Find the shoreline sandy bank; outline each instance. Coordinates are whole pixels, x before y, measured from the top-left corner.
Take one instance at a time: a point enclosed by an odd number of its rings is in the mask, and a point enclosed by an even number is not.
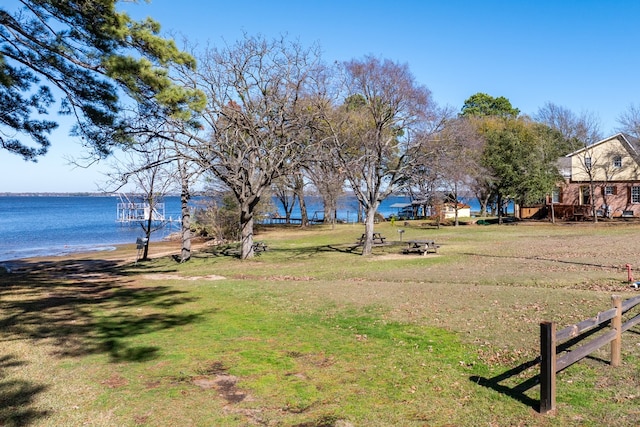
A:
[[[28,268],[29,265],[33,266],[39,263],[54,263],[58,262],[63,263],[72,260],[84,260],[107,261],[118,263],[124,263],[135,262],[138,255],[138,251],[135,244],[116,244],[103,246],[109,250],[92,250],[61,254],[62,255],[51,255],[19,258],[8,260],[0,261],[0,272],[5,271],[9,273]],[[152,259],[179,253],[181,248],[181,242],[177,240],[165,240],[150,243],[148,257]],[[203,241],[199,240],[192,243],[192,250],[196,250],[202,246]]]

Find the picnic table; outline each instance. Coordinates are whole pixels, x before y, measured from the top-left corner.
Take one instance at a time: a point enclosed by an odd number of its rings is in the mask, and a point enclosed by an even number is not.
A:
[[[437,250],[439,247],[434,240],[412,240],[407,242],[407,247],[403,251],[404,254],[417,253],[424,255],[430,252],[437,253]]]
[[[381,235],[381,233],[375,232],[374,231],[372,241],[373,245],[381,245],[385,244],[385,242],[386,238]],[[359,245],[365,244],[364,243],[366,239],[366,234],[363,233],[360,238],[355,242]]]
[[[261,241],[254,241],[252,245],[253,252],[257,255],[259,255],[263,252],[268,251],[268,246],[265,242]],[[227,256],[239,256],[241,252],[241,248],[237,245],[233,245],[232,247],[228,247],[222,250],[222,253]]]
[[[253,251],[257,253],[267,251],[268,247],[265,242],[259,241],[253,243]]]

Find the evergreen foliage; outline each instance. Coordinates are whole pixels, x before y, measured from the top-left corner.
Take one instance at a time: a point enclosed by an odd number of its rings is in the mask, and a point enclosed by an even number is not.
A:
[[[508,99],[502,96],[495,98],[485,93],[476,93],[467,99],[464,104],[461,111],[461,116],[494,116],[515,118],[519,115],[520,111],[519,109],[513,107]]]
[[[96,156],[107,156],[112,145],[130,141],[125,111],[136,111],[136,103],[155,105],[155,111],[159,107],[163,113],[188,117],[188,111],[201,105],[204,99],[199,93],[174,86],[167,70],[173,63],[195,68],[195,60],[189,55],[179,50],[173,41],[159,37],[160,25],[151,19],[139,22],[116,10],[116,0],[21,0],[21,8],[12,11],[0,6],[0,147],[33,162],[46,153],[50,145],[49,135],[57,126],[57,122],[45,117],[56,102],[53,96],[60,94],[58,113],[74,117],[76,124],[72,133],[83,138],[85,144]]]

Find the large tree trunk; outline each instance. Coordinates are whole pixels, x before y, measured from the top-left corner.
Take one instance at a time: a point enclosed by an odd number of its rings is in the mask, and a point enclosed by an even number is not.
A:
[[[304,182],[301,175],[297,174],[295,178],[295,194],[298,200],[300,209],[301,217],[301,227],[307,227],[309,224],[308,214],[304,197]]]
[[[369,255],[372,253],[373,241],[373,237],[375,221],[375,214],[377,210],[377,205],[373,206],[366,210],[365,227],[365,237],[363,245],[362,255]]]
[[[244,203],[241,206],[241,216],[240,220],[241,234],[241,248],[240,259],[246,259],[254,257],[253,244],[253,236],[254,222],[253,207],[248,204]]]
[[[182,239],[181,258],[181,262],[185,262],[189,260],[191,256],[191,233],[190,224],[191,220],[190,213],[188,205],[188,201],[190,197],[188,191],[186,194],[183,188],[183,192],[181,194],[181,231]]]
[[[304,200],[304,195],[301,195],[303,196],[299,198],[299,203],[301,215],[301,227],[307,227],[309,224],[308,214],[306,204]]]
[[[283,208],[285,212],[285,223],[290,225],[291,221],[291,216],[293,209],[295,203],[293,202],[291,203],[281,203],[283,204]]]
[[[458,189],[457,182],[455,182],[454,185],[453,199],[454,207],[454,226],[457,227],[459,226],[459,217],[458,196]]]
[[[596,223],[598,222],[597,214],[597,210],[595,202],[596,201],[595,194],[595,184],[593,180],[590,180],[590,204],[591,214],[593,217],[593,222]]]
[[[143,230],[145,234],[145,242],[144,249],[142,257],[143,260],[147,260],[148,258],[150,238],[152,229],[152,219],[153,215],[151,205],[150,206],[149,218],[146,221],[146,226],[143,226]]]
[[[332,207],[330,203],[327,198],[324,199],[323,208],[323,221],[324,223],[328,223],[332,221]]]
[[[491,196],[490,192],[486,193],[482,191],[475,191],[475,196],[479,203],[480,207],[480,217],[485,217],[488,215],[489,211],[489,204]]]
[[[332,229],[335,229],[335,227],[337,223],[337,201],[335,197],[331,198],[330,208],[331,210],[330,215],[332,223]]]
[[[188,202],[190,198],[189,183],[185,162],[179,161],[178,165],[180,174],[181,184],[181,235],[182,245],[180,258],[180,262],[187,262],[191,257],[191,222],[190,211],[188,206]]]

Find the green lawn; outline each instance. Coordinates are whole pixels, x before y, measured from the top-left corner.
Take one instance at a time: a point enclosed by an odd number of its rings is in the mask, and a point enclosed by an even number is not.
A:
[[[558,374],[558,413],[543,416],[537,412],[538,386],[522,391],[517,387],[537,375],[537,366],[524,368],[538,353],[539,321],[552,320],[561,328],[609,308],[611,294],[638,295],[626,285],[626,264],[638,262],[633,250],[640,224],[501,225],[422,228],[418,223],[379,224],[378,229],[392,244],[375,248],[372,257],[361,257],[353,243],[363,231],[362,225],[315,226],[307,230],[283,227],[259,229],[256,238],[269,244],[269,250],[252,260],[241,261],[210,247],[200,250],[188,264],[177,264],[167,255],[134,265],[101,260],[99,264],[87,257],[46,262],[26,259],[12,274],[0,274],[0,426],[316,426],[566,426],[639,425],[640,331],[637,327],[623,335],[623,365],[611,369],[607,347]],[[403,255],[400,239],[431,238],[441,245],[438,254]]]

